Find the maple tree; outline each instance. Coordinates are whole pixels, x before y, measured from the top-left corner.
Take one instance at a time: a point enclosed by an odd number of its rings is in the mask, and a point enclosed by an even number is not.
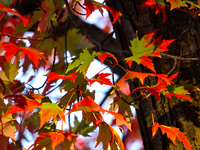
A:
[[[198,22],[196,21],[200,11],[200,1],[195,2],[183,0],[143,0],[139,2],[131,0],[107,0],[103,3],[92,0],[40,0],[34,1],[12,0],[0,2],[1,37],[0,42],[0,103],[1,107],[0,122],[0,139],[2,143],[0,149],[10,149],[23,148],[22,139],[26,138],[23,132],[27,129],[32,134],[38,133],[36,139],[28,149],[80,149],[90,149],[81,142],[81,136],[87,137],[97,129],[96,143],[93,148],[98,146],[105,150],[109,148],[113,150],[118,149],[126,150],[134,138],[142,140],[139,135],[135,135],[140,126],[141,133],[145,149],[198,149],[200,127],[199,122],[193,118],[199,118],[198,94],[199,90],[199,76],[189,75],[184,69],[192,68],[192,62],[200,61],[197,50],[200,37],[195,34]],[[104,11],[108,11],[114,31],[109,33],[83,22],[79,17],[84,16],[86,20],[95,10],[99,11],[104,18]],[[95,94],[87,88],[95,83],[112,87],[108,94],[114,96],[108,109],[103,109],[102,104],[95,103]],[[32,85],[35,76],[31,75],[25,83],[16,78],[21,67],[24,75],[31,69],[37,74],[40,67],[48,72],[42,86],[37,88]],[[91,78],[87,77],[88,68],[95,58],[111,69],[111,73],[103,73],[101,69]],[[172,33],[173,20],[170,16],[180,16],[181,12],[191,20],[187,26],[175,25],[179,34]],[[48,95],[57,89],[64,95],[55,101]],[[83,116],[81,121],[75,116],[73,126],[71,122],[71,114],[80,110]],[[105,121],[105,113],[114,116],[111,124]],[[116,124],[123,135],[123,139],[114,128]],[[33,32],[33,37],[27,37],[23,35],[28,32]],[[135,118],[132,110],[135,106],[138,120]],[[30,41],[30,46],[26,46],[25,40]],[[119,74],[119,79],[115,81],[115,74]],[[63,81],[56,87],[57,80]],[[192,125],[192,132],[186,129]],[[185,109],[192,113],[186,115]],[[68,52],[72,58],[68,61]],[[111,36],[116,33],[116,40]],[[62,124],[60,129],[58,126],[58,122]],[[197,25],[192,27],[194,21]],[[174,59],[173,63],[168,59]],[[152,19],[155,23],[153,28]],[[199,68],[197,64],[195,69]]]

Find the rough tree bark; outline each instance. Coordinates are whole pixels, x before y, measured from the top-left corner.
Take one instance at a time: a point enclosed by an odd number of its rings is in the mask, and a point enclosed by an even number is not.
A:
[[[150,32],[158,28],[157,36],[163,34],[163,39],[177,39],[169,48],[169,54],[187,58],[194,57],[199,58],[200,36],[200,21],[198,17],[193,18],[191,14],[178,10],[174,10],[170,11],[170,8],[166,8],[167,19],[163,25],[162,22],[162,13],[155,15],[155,11],[145,7],[139,7],[147,0],[110,0],[106,4],[118,10],[123,14],[121,18],[121,23],[114,23],[114,29],[117,39],[121,45],[121,49],[128,50],[130,45],[130,40],[132,40],[136,31],[137,31],[140,38],[146,33]],[[178,127],[187,137],[193,149],[200,149],[200,110],[200,94],[197,90],[190,94],[193,99],[193,103],[183,100],[175,98],[170,99],[163,96],[161,97],[161,101],[156,100],[153,96],[149,98],[151,104],[154,111],[154,115],[155,121],[161,124]],[[148,101],[146,100],[138,103],[137,115],[144,144],[145,150],[163,150],[168,149],[172,150],[183,149],[188,149],[178,141],[177,141],[175,146],[165,135],[158,132],[155,137],[152,138],[151,126],[152,124],[151,110]],[[156,58],[153,59],[157,74],[158,73],[167,73],[171,75],[173,73],[180,72],[176,83],[180,83],[184,81],[187,81],[199,87],[200,80],[199,61],[184,61],[167,57],[163,57],[162,59]],[[148,71],[143,67],[135,65],[132,69],[135,71]],[[150,85],[156,81],[152,78],[147,80],[146,79],[146,84]],[[131,82],[131,88],[139,86],[137,82]]]

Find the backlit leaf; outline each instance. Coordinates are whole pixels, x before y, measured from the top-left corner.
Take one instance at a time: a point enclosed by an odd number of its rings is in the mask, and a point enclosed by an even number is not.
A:
[[[77,76],[76,74],[78,74],[76,72],[69,75],[70,76],[65,75],[61,75],[54,72],[49,72],[49,73],[45,75],[46,77],[47,75],[48,79],[47,83],[53,80],[57,80],[62,79],[64,80],[68,78],[69,79],[73,81],[74,83]]]
[[[114,147],[113,146],[116,148],[119,147],[119,150],[125,150],[123,143],[121,140],[121,139],[118,134],[111,126],[104,122],[101,122],[99,126],[99,134],[97,138],[97,142],[95,147],[97,147],[101,141],[103,144],[103,150],[107,150],[108,148],[108,146]],[[115,145],[112,145],[113,144]]]
[[[115,59],[115,63],[119,63],[118,62],[115,56],[114,55],[107,52],[98,52],[96,55],[101,62],[102,65],[103,63],[107,57],[111,57],[114,61]]]
[[[65,118],[63,110],[57,105],[53,103],[43,103],[39,106],[37,107],[41,109],[39,113],[40,117],[40,125],[39,129],[40,128],[43,126],[45,122],[50,121],[53,117],[53,119],[56,123],[57,119],[57,114],[65,123]]]
[[[106,112],[112,114],[117,120],[121,121],[121,123],[125,125],[130,129],[130,125],[124,118],[121,114],[116,113],[112,111],[109,111],[104,109],[96,103],[94,101],[90,96],[86,96],[88,97],[84,99],[79,102],[73,104],[72,108],[68,113],[68,114],[74,111],[78,111],[81,110],[86,114],[89,112],[97,112],[99,111],[103,113],[104,114]]]
[[[107,73],[101,73],[96,75],[95,76],[95,77],[91,79],[87,79],[90,84],[90,86],[95,82],[97,82],[101,84],[102,86],[103,84],[112,86],[112,84],[110,80],[111,79],[105,78],[111,75],[113,74]]]
[[[39,133],[37,136],[36,140],[35,140],[34,144],[32,144],[29,148],[29,149],[33,146],[34,146],[33,150],[37,150],[45,148],[48,149],[53,149],[59,144],[65,140],[69,142],[75,140],[73,139],[77,137],[78,136],[74,133],[64,132],[65,133],[59,132],[49,132],[45,133]]]
[[[8,12],[12,14],[17,16],[22,19],[24,26],[28,25],[29,24],[27,19],[25,18],[16,11],[13,10],[4,6],[5,5],[0,4],[0,11],[7,12]]]
[[[188,140],[185,136],[180,130],[179,132],[179,129],[175,127],[171,127],[159,124],[155,122],[152,126],[152,135],[153,137],[156,133],[159,127],[160,127],[161,131],[163,135],[166,133],[167,137],[172,141],[174,145],[176,145],[175,143],[176,137],[180,142],[184,142],[182,143],[189,149],[187,150],[192,150],[192,148]]]
[[[71,63],[70,63],[66,72],[66,73],[71,70],[77,67],[78,67],[76,71],[78,72],[79,71],[84,74],[85,77],[86,75],[86,73],[90,64],[93,60],[96,54],[97,53],[93,51],[91,55],[90,53],[87,49],[83,49],[83,52],[79,54],[81,55],[77,58]]]
[[[118,11],[108,6],[92,0],[85,0],[83,5],[87,6],[86,7],[86,19],[91,15],[94,10],[98,9],[102,15],[103,17],[103,9],[101,8],[104,8],[109,11],[112,15],[113,17],[113,23],[112,21],[113,25],[120,17],[121,16],[123,15]]]
[[[147,67],[153,71],[154,73],[156,72],[154,68],[154,64],[153,64],[151,59],[147,58],[150,56],[155,57],[161,57],[159,53],[162,52],[169,50],[166,47],[170,45],[174,40],[166,40],[160,41],[161,37],[162,36],[158,37],[154,40],[153,39],[157,31],[158,30],[155,30],[147,34],[144,35],[140,41],[137,34],[137,32],[135,37],[131,42],[131,44],[130,49],[133,55],[125,59],[125,60],[128,64],[131,69],[132,63],[133,61],[138,62],[136,63],[141,64]]]
[[[27,47],[21,47],[11,43],[6,43],[2,45],[1,44],[0,48],[4,48],[6,50],[5,55],[5,56],[7,60],[8,63],[14,55],[17,55],[15,54],[19,51],[23,51],[22,52],[23,55],[27,55],[28,57],[32,62],[35,66],[37,69],[39,61],[40,60],[42,59],[45,60],[43,56],[43,55],[44,54],[39,51],[33,48]]]

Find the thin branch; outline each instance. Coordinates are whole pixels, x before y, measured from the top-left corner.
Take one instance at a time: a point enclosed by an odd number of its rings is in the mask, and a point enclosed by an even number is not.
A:
[[[52,36],[49,36],[42,38],[29,37],[25,37],[15,36],[5,33],[0,32],[0,37],[1,35],[6,36],[17,39],[25,39],[29,40],[42,41],[49,38],[52,38]]]
[[[81,13],[74,9],[71,10],[75,11],[77,14],[82,15],[87,15],[82,13]]]
[[[167,74],[168,75],[169,75],[173,72],[176,67],[177,63],[177,59],[174,59],[174,64],[172,68]]]
[[[77,1],[78,4],[81,8],[86,9],[82,4],[81,5],[79,1]]]
[[[160,55],[166,57],[179,60],[186,61],[200,61],[200,58],[185,58],[178,56],[176,56],[164,53],[160,53]]]

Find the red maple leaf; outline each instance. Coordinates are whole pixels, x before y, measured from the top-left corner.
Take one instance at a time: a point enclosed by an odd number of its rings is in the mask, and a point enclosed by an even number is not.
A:
[[[162,9],[163,13],[163,22],[161,23],[164,23],[166,19],[165,4],[163,1],[151,0],[147,0],[145,3],[140,6],[141,7],[151,7],[151,9],[156,9],[156,14],[158,14]]]
[[[29,24],[27,19],[22,16],[17,12],[11,9],[4,6],[5,5],[0,4],[0,10],[5,12],[9,12],[10,13],[17,16],[22,19],[24,25],[25,27],[28,23]]]
[[[173,83],[171,78],[168,78],[168,75],[164,74],[160,74],[148,73],[138,72],[127,70],[126,74],[114,85],[118,85],[120,88],[121,90],[124,82],[125,81],[129,79],[134,80],[132,79],[138,78],[143,85],[144,83],[144,79],[149,76],[158,77],[158,78],[163,80],[168,84]]]
[[[47,83],[53,80],[57,80],[62,79],[64,80],[68,78],[69,79],[73,81],[74,83],[75,81],[76,77],[77,79],[77,74],[76,76],[77,72],[75,72],[67,76],[65,75],[61,75],[54,72],[49,72],[49,73],[45,75],[46,77],[47,75],[48,79]]]
[[[94,10],[98,9],[102,15],[103,17],[103,12],[102,8],[104,8],[109,11],[111,12],[109,13],[111,13],[113,17],[113,21],[112,24],[114,24],[119,18],[122,14],[118,11],[110,7],[105,5],[91,0],[92,1],[87,2],[85,1],[83,5],[87,6],[86,7],[86,19],[91,15]]]
[[[89,112],[99,112],[99,111],[103,113],[104,114],[106,112],[112,114],[117,120],[121,121],[122,124],[126,125],[129,129],[131,128],[130,125],[124,118],[121,114],[116,113],[112,111],[109,111],[104,109],[96,103],[94,101],[90,96],[86,96],[88,97],[84,99],[79,102],[75,103],[74,103],[72,108],[68,113],[68,114],[74,111],[77,111],[82,110],[86,115]],[[99,124],[101,122],[100,120]]]
[[[90,84],[90,86],[95,82],[97,82],[101,84],[102,86],[103,84],[112,86],[112,84],[110,80],[111,79],[105,78],[111,75],[113,74],[107,73],[101,73],[96,75],[95,76],[93,79],[87,79]]]
[[[40,133],[38,134],[36,139],[34,143],[35,144],[33,144],[27,149],[29,149],[33,146],[35,147],[32,149],[43,149],[44,147],[53,149],[58,145],[65,140],[68,140],[70,142],[74,140],[77,136],[75,133],[65,132],[66,133],[58,132],[49,132],[45,133]]]
[[[22,51],[23,56],[24,55],[27,55],[30,60],[32,61],[36,68],[38,68],[38,66],[39,60],[43,59],[46,62],[44,58],[43,53],[33,48],[27,47],[21,47],[15,44],[11,43],[4,43],[4,44],[0,46],[0,48],[4,48],[6,50],[5,55],[7,62],[9,62],[13,56],[17,54],[18,51]]]
[[[187,150],[192,150],[192,148],[188,140],[185,136],[180,130],[179,132],[179,129],[175,127],[171,127],[159,124],[155,122],[152,126],[152,135],[153,137],[156,133],[159,127],[160,127],[161,131],[163,135],[166,133],[168,138],[172,141],[174,145],[176,145],[175,143],[176,137],[179,141],[183,142],[183,144],[189,149]]]
[[[114,55],[107,52],[98,52],[96,55],[101,62],[102,65],[103,63],[107,57],[111,57],[114,61],[115,59],[115,63],[118,64],[118,62],[115,56]]]

